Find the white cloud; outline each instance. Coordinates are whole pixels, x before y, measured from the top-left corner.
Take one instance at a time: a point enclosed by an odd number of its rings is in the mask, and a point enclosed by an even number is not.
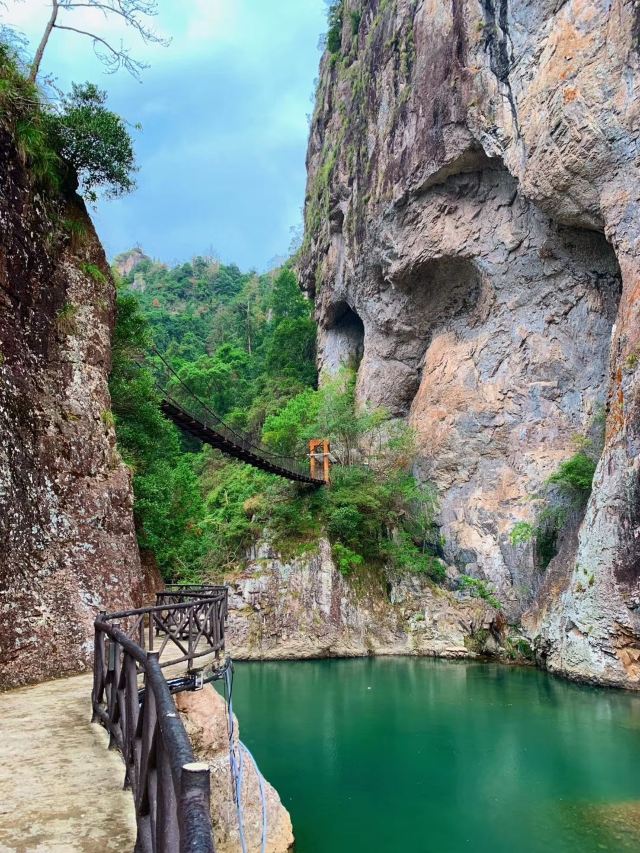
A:
[[[159,0],[154,29],[173,38],[169,48],[142,44],[136,33],[113,20],[107,23],[95,10],[77,10],[66,17],[77,28],[92,28],[130,47],[133,56],[150,64],[139,85],[124,72],[106,77],[88,39],[63,30],[53,33],[42,69],[57,76],[61,89],[67,89],[71,81],[93,80],[109,91],[109,105],[132,122],[141,120],[145,132],[134,135],[140,169],[138,192],[120,200],[99,205],[96,222],[109,252],[116,253],[139,241],[153,254],[168,261],[208,250],[213,241],[224,258],[245,266],[263,267],[271,256],[287,251],[290,223],[298,221],[304,194],[307,115],[313,78],[317,75],[317,41],[326,16],[324,0]],[[1,17],[26,33],[34,46],[43,31],[50,11],[50,0],[9,0],[8,13]]]
[[[241,3],[237,0],[233,2],[226,0],[191,0],[188,6],[182,6],[182,13],[186,12],[186,24],[184,32],[184,41],[194,47],[204,43],[210,45],[214,43],[233,43],[240,34],[239,24]]]

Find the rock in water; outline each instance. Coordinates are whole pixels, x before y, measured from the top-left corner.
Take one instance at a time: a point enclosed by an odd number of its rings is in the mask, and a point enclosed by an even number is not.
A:
[[[209,684],[202,691],[178,693],[174,699],[198,758],[209,763],[211,770],[211,812],[216,853],[240,853],[241,848],[236,809],[231,781],[226,702]],[[257,851],[261,849],[262,830],[262,808],[258,778],[254,766],[245,755],[243,775],[243,827],[248,851]],[[267,853],[284,853],[291,849],[294,841],[291,820],[276,791],[268,782],[264,779],[267,817]],[[234,715],[234,744],[238,751],[239,735],[238,722]]]

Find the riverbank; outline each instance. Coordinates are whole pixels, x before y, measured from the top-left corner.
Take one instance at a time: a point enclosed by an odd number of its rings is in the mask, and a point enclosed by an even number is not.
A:
[[[235,660],[254,661],[401,656],[433,657],[451,659],[499,658],[509,662],[533,662],[534,657],[530,642],[515,628],[508,625],[501,611],[483,599],[436,584],[423,575],[409,574],[390,578],[371,573],[345,578],[334,565],[328,540],[320,538],[313,548],[298,556],[284,557],[267,542],[261,542],[253,551],[243,570],[224,578],[229,586],[229,613],[226,638],[228,651]]]

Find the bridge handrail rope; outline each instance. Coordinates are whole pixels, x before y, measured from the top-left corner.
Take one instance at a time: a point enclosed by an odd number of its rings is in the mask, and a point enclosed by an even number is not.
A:
[[[143,853],[214,853],[214,847],[210,811],[210,779],[208,763],[196,762],[189,739],[172,697],[170,686],[163,674],[159,651],[144,648],[144,634],[140,644],[120,628],[117,620],[147,613],[151,616],[162,610],[162,606],[108,614],[102,612],[95,621],[94,663],[92,697],[93,720],[102,723],[110,734],[110,745],[120,748],[125,764],[125,786],[133,790],[137,827],[136,851]],[[174,605],[183,610],[222,601],[226,604],[226,598],[216,596]],[[190,628],[195,623],[189,617]]]
[[[195,401],[212,420],[215,426],[215,431],[240,448],[245,452],[269,461],[272,465],[295,473],[308,480],[322,483],[325,479],[311,476],[307,467],[294,457],[276,453],[261,445],[254,443],[244,434],[237,431],[231,427],[196,394],[158,350],[152,345],[151,350],[160,360],[165,367],[187,393],[191,399]],[[190,411],[184,408],[184,404],[177,400],[164,388],[157,382],[158,387],[166,400],[190,417],[194,417]],[[204,426],[208,426],[206,417],[203,421]]]

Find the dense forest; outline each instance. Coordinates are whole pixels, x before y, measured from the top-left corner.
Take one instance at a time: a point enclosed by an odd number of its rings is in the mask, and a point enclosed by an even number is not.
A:
[[[436,522],[437,500],[433,489],[417,483],[411,472],[415,448],[411,431],[381,411],[355,410],[355,364],[318,388],[315,360],[315,330],[311,305],[301,292],[291,266],[260,276],[204,257],[170,268],[134,251],[116,259],[116,267],[125,273],[120,279],[111,386],[113,409],[121,454],[133,471],[136,521],[141,547],[153,553],[166,578],[190,579],[219,576],[241,565],[248,544],[266,534],[286,555],[312,548],[322,532],[330,537],[336,563],[345,575],[404,570],[422,572],[439,582],[446,576]],[[159,384],[179,398],[184,386],[192,390],[232,426],[273,450],[303,458],[309,437],[330,438],[335,459],[332,488],[315,489],[294,484],[223,457],[220,453],[182,435],[161,413]]]

